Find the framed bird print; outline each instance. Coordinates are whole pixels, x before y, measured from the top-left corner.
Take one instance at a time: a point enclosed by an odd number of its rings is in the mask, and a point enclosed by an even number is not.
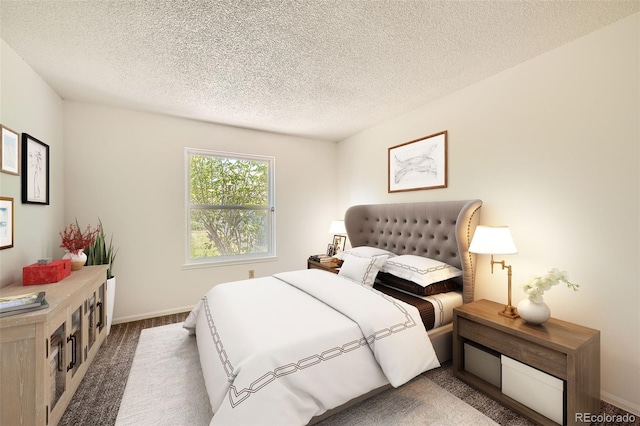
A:
[[[397,192],[443,188],[447,188],[447,130],[438,133],[388,148],[388,193]]]

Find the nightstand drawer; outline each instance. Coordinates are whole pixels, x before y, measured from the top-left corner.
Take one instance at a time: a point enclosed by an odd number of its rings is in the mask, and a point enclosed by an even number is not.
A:
[[[567,362],[566,355],[547,347],[542,346],[530,341],[514,336],[466,319],[458,316],[458,332],[459,336],[469,339],[498,352],[519,360],[524,363],[547,372],[559,378],[566,380]]]

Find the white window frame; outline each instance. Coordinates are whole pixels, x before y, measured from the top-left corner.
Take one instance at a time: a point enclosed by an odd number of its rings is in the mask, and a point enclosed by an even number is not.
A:
[[[276,231],[275,226],[276,222],[275,195],[275,157],[202,149],[186,147],[184,151],[185,177],[185,264],[182,266],[188,268],[199,267],[216,266],[276,260]],[[268,182],[268,205],[265,209],[269,211],[269,218],[267,226],[268,240],[268,253],[227,255],[211,257],[191,258],[191,235],[190,212],[192,208],[190,193],[190,157],[193,155],[223,157],[241,160],[248,160],[263,161],[268,163],[268,172],[267,176]],[[236,208],[240,206],[229,206]]]

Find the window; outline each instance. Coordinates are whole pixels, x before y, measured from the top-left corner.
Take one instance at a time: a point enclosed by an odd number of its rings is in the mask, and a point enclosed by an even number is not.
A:
[[[275,256],[275,235],[274,158],[258,156],[191,149],[187,147],[185,151],[187,178],[187,252],[186,259],[188,264],[232,262],[261,259]]]

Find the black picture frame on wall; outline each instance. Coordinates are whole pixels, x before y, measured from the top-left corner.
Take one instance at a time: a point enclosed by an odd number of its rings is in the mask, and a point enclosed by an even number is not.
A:
[[[22,203],[49,205],[49,146],[41,141],[28,134],[22,133]]]

